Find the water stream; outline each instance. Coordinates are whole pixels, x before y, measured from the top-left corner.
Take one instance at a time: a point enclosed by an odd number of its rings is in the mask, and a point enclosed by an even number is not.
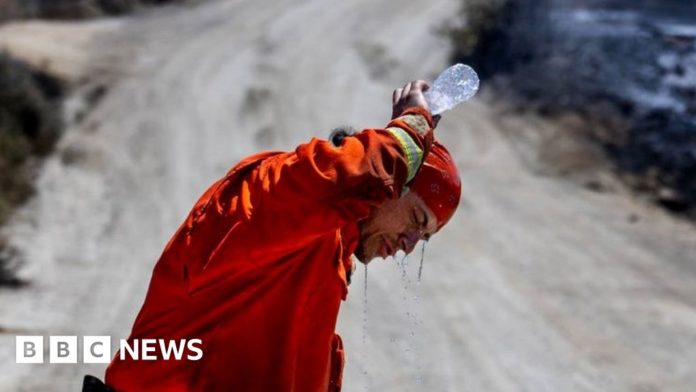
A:
[[[419,292],[409,276],[408,269],[408,255],[404,255],[399,262],[397,258],[397,265],[401,272],[401,277],[403,290],[402,297],[402,307],[408,320],[407,326],[409,330],[408,334],[405,339],[405,346],[404,350],[405,358],[413,370],[411,373],[415,375],[415,380],[416,384],[422,384],[423,380],[423,370],[419,360],[419,353],[416,347],[416,335],[422,336],[424,335],[416,332],[423,323],[422,319],[419,314],[418,309],[420,302]],[[423,256],[421,252],[421,262],[418,268],[418,281],[420,284],[420,277],[422,272]],[[424,252],[424,246],[421,251]]]
[[[364,387],[364,391],[369,391],[370,383],[370,376],[368,370],[368,363],[367,363],[369,355],[368,351],[367,338],[368,316],[368,271],[367,264],[363,264],[364,268],[364,277],[363,300],[363,309],[362,330],[362,334],[363,370],[363,374],[365,382]]]
[[[418,281],[420,284],[422,275],[422,270],[424,258],[425,247],[426,241],[422,241],[421,255],[418,273]]]
[[[419,351],[417,347],[417,337],[421,338],[427,336],[421,332],[423,321],[419,313],[420,299],[419,290],[424,262],[425,240],[421,246],[420,263],[417,268],[417,280],[414,285],[415,265],[413,265],[409,274],[409,258],[407,254],[402,257],[393,256],[393,260],[400,271],[401,287],[401,308],[407,318],[407,322],[399,325],[400,332],[404,333],[400,339],[396,337],[390,338],[390,342],[402,347],[404,363],[408,373],[412,375],[416,386],[424,383],[424,372],[419,357]],[[364,263],[362,333],[362,371],[364,379],[363,391],[369,391],[371,387],[371,382],[369,370],[369,350],[367,338],[368,330],[368,268]]]

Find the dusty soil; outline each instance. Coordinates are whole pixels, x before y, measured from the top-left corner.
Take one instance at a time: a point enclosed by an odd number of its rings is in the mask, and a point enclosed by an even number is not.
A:
[[[14,335],[111,335],[115,341],[126,336],[144,297],[151,270],[161,250],[200,193],[242,157],[262,149],[290,149],[313,136],[325,136],[334,126],[350,124],[357,128],[385,125],[392,88],[414,78],[430,78],[446,65],[448,45],[432,31],[457,11],[457,0],[378,2],[363,0],[334,3],[312,0],[297,3],[218,1],[191,8],[168,8],[128,18],[69,24],[28,23],[1,27],[0,43],[29,59],[46,62],[83,85],[108,84],[107,93],[85,117],[77,115],[54,156],[47,161],[37,185],[39,195],[15,215],[4,231],[28,261],[20,275],[33,283],[25,289],[0,291],[0,389],[8,391],[78,390],[84,373],[103,375],[104,365],[19,365],[14,363]],[[460,210],[446,229],[427,244],[421,283],[416,282],[419,255],[412,255],[403,274],[394,260],[374,262],[370,267],[365,306],[362,270],[358,270],[338,323],[346,345],[345,390],[405,391],[689,391],[696,382],[696,228],[630,195],[614,182],[598,159],[583,159],[584,146],[569,135],[562,123],[506,113],[480,98],[444,116],[437,133],[456,156],[463,175],[464,195]],[[566,164],[564,156],[572,156],[569,168],[604,184],[591,190],[565,178],[566,170],[546,170],[554,162]],[[72,107],[81,106],[83,90],[77,90]]]

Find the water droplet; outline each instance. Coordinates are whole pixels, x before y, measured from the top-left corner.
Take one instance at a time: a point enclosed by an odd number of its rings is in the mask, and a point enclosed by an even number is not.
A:
[[[406,271],[408,257],[406,254],[402,259],[401,265],[402,275],[402,280],[405,284],[407,281],[407,269]]]

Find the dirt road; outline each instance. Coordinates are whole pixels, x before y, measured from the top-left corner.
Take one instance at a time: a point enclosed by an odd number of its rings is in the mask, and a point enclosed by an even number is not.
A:
[[[299,2],[212,1],[193,8],[167,8],[134,17],[67,26],[34,24],[0,28],[0,41],[6,45],[31,36],[36,44],[14,47],[36,60],[55,57],[53,65],[77,81],[86,72],[91,84],[108,83],[108,91],[86,118],[74,124],[42,171],[36,196],[5,229],[14,245],[24,252],[28,264],[21,274],[33,283],[26,290],[0,291],[0,391],[78,391],[83,373],[102,375],[105,365],[14,364],[14,335],[111,335],[115,340],[126,337],[143,299],[154,261],[199,194],[239,159],[261,149],[289,149],[313,136],[324,136],[336,125],[383,126],[390,114],[390,90],[413,78],[429,78],[446,65],[447,44],[432,31],[456,12],[459,1],[369,1],[331,2],[311,0]],[[393,260],[371,264],[365,302],[363,270],[359,269],[338,320],[347,348],[345,391],[690,391],[696,382],[696,230],[614,187],[614,191],[596,193],[560,178],[542,174],[535,168],[547,145],[538,139],[553,126],[532,118],[506,116],[479,100],[446,115],[437,131],[456,156],[463,175],[463,206],[447,228],[427,244],[421,283],[416,282],[419,254],[411,255],[404,273]],[[60,33],[61,46],[51,39]]]

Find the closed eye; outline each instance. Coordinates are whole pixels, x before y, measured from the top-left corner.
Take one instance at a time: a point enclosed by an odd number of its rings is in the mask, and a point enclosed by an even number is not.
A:
[[[425,229],[427,226],[427,217],[424,212],[425,211],[420,210],[420,216],[418,212],[419,209],[414,207],[411,218],[413,224],[417,226],[420,229]]]
[[[428,228],[429,224],[429,218],[427,213],[421,208],[419,208],[422,218],[419,222],[420,226],[423,230],[426,230]]]
[[[418,218],[416,208],[414,208],[411,215],[411,222],[416,226],[420,226],[421,224]]]

